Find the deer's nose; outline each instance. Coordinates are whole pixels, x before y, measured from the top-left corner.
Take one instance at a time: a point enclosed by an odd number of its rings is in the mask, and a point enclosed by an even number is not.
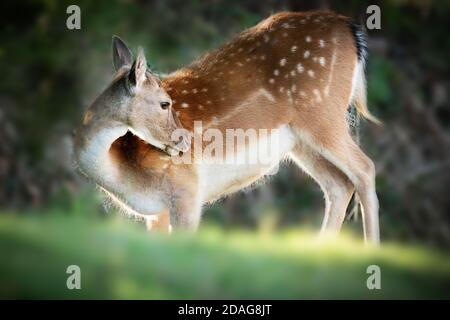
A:
[[[183,152],[185,152],[189,150],[191,146],[191,135],[187,132],[179,136],[178,139],[174,140],[173,141],[173,142],[176,146],[177,149]]]

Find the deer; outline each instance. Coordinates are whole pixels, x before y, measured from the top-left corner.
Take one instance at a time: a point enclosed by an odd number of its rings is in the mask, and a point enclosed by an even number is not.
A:
[[[367,108],[365,69],[367,53],[366,37],[363,29],[349,18],[335,13],[318,11],[314,12],[283,12],[275,14],[237,35],[219,48],[209,52],[190,64],[164,76],[159,76],[148,68],[144,52],[140,47],[135,59],[125,42],[118,37],[113,37],[112,51],[115,74],[112,82],[87,110],[75,137],[74,152],[80,171],[95,182],[110,198],[130,214],[147,219],[149,228],[153,225],[183,230],[196,230],[201,220],[202,206],[248,187],[268,175],[282,162],[291,160],[320,186],[325,198],[325,210],[320,234],[336,234],[340,232],[351,197],[356,193],[360,202],[365,243],[379,244],[379,208],[375,182],[376,172],[374,163],[361,149],[352,137],[347,119],[348,108],[353,105],[362,117],[376,124],[381,123]],[[200,120],[204,127],[223,134],[230,129],[277,130],[278,146],[267,161],[252,163],[214,163],[196,157],[193,142],[199,133],[194,124]],[[232,155],[240,156],[244,149],[251,153],[270,139],[270,135],[251,142],[246,140],[231,151]],[[199,161],[182,162],[173,160],[187,155]]]

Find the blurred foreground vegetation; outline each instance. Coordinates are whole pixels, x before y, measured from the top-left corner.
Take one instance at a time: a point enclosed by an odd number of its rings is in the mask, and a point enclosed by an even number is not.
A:
[[[373,298],[450,298],[450,255],[421,248],[384,244],[382,249],[366,248],[360,241],[348,235],[319,244],[315,234],[304,230],[288,230],[282,233],[237,231],[228,231],[209,225],[203,226],[197,235],[177,234],[171,236],[147,233],[142,225],[113,216],[100,219],[74,211],[89,208],[81,201],[63,214],[56,210],[44,217],[7,213],[0,215],[0,254],[2,258],[0,265],[0,298],[115,298],[158,299],[275,298]],[[66,270],[69,265],[78,265],[81,269],[81,290],[67,290],[66,285]],[[378,265],[381,269],[381,290],[368,290],[365,283],[369,276],[366,272],[369,265]]]

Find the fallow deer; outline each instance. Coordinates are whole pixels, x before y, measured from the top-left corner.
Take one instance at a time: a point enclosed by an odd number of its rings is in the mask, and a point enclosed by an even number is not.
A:
[[[133,63],[131,52],[121,39],[113,37],[113,59],[116,70],[115,79],[86,112],[76,137],[75,153],[80,169],[132,214],[149,217],[169,209],[171,225],[175,228],[196,229],[200,220],[202,205],[244,188],[267,174],[284,159],[291,159],[320,185],[325,197],[325,214],[321,231],[337,233],[341,228],[350,199],[355,191],[359,196],[362,210],[364,235],[366,242],[379,243],[378,201],[375,188],[375,168],[373,163],[352,139],[346,117],[349,105],[354,105],[362,116],[374,122],[379,121],[369,113],[366,103],[366,89],[364,69],[366,54],[366,42],[362,30],[347,17],[328,12],[278,13],[236,36],[231,41],[189,65],[160,79],[148,69],[142,49]],[[215,129],[223,133],[228,129],[276,129],[279,136],[279,148],[266,163],[241,164],[209,163],[203,160],[189,163],[175,163],[173,159],[179,151],[196,158],[191,138],[199,133],[194,131],[194,121],[202,121],[205,127]],[[268,139],[258,139],[255,143],[244,142],[247,152],[253,152]],[[187,133],[173,138],[174,130],[185,128]],[[232,152],[241,152],[242,145]]]

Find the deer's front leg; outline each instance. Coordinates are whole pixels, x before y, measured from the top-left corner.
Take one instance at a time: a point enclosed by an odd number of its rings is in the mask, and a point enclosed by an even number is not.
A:
[[[201,214],[201,202],[196,192],[180,192],[174,200],[172,206],[170,210],[170,221],[173,228],[182,230],[191,231],[196,231],[200,222]]]
[[[165,233],[170,233],[171,231],[170,216],[169,209],[167,208],[157,215],[148,216],[145,221],[147,230],[152,232],[155,231]]]

